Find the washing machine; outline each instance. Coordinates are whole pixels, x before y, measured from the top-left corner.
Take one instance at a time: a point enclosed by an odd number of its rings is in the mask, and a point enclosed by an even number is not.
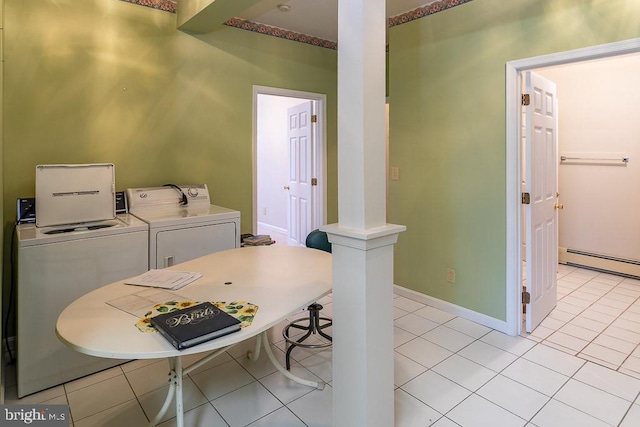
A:
[[[215,252],[240,247],[240,212],[235,210],[211,204],[208,188],[206,184],[185,185],[174,185],[170,184],[161,187],[131,188],[126,190],[130,213],[147,223],[149,227],[149,269],[163,268]]]
[[[84,355],[69,348],[59,341],[54,330],[57,319],[62,310],[79,297],[106,284],[144,273],[148,270],[148,225],[132,215],[116,213],[112,166],[96,165],[48,165],[36,171],[36,211],[35,222],[16,225],[16,258],[17,355],[16,364],[18,397],[24,396],[120,364],[122,360],[101,358]],[[91,333],[91,319],[87,319],[87,333]]]

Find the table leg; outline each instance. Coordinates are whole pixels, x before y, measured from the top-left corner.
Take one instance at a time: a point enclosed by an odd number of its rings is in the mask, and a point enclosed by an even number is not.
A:
[[[183,388],[183,380],[184,376],[228,350],[232,346],[228,346],[220,349],[213,353],[206,356],[185,368],[183,366],[183,362],[181,356],[169,358],[170,369],[169,376],[170,386],[164,403],[160,410],[154,418],[147,427],[154,427],[165,414],[174,397],[176,400],[176,419],[177,427],[184,427],[184,421]]]
[[[270,345],[268,338],[268,331],[264,331],[259,337],[261,336],[263,341],[265,351],[270,360],[275,367],[279,371],[288,378],[295,382],[300,384],[305,385],[316,388],[320,390],[324,389],[325,382],[317,382],[306,380],[297,376],[293,375],[290,371],[286,370],[277,360],[273,354]]]
[[[175,395],[176,403],[176,417],[177,427],[184,427],[183,398],[183,376],[182,359],[180,355],[169,359],[170,366],[169,379],[170,384],[165,401],[159,412],[156,415],[153,420],[151,420],[148,426],[153,427],[158,423],[165,414]]]
[[[254,362],[258,360],[260,353],[262,338],[262,334],[260,334],[256,336],[256,343],[255,350],[248,350],[246,354],[249,359]]]
[[[176,378],[176,385],[175,389],[176,399],[176,415],[177,427],[184,427],[184,419],[183,396],[183,373],[182,358],[179,356],[175,358],[175,363],[174,370]]]

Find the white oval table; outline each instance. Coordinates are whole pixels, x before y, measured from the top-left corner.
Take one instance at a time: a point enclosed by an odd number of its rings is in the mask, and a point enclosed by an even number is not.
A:
[[[169,358],[171,367],[169,392],[162,408],[149,425],[154,426],[162,417],[175,397],[177,425],[183,427],[182,377],[225,351],[230,347],[257,335],[256,350],[248,355],[256,361],[261,345],[276,368],[289,378],[302,384],[322,389],[325,384],[305,380],[295,376],[281,366],[272,353],[267,336],[268,330],[291,315],[331,292],[332,277],[331,254],[315,249],[274,245],[239,248],[215,253],[170,267],[171,270],[201,272],[202,278],[174,292],[179,296],[198,301],[247,301],[259,307],[251,325],[239,331],[187,349],[177,350],[158,333],[142,333],[135,325],[137,317],[106,303],[115,299],[140,292],[143,288],[118,282],[102,287],[83,296],[72,303],[60,314],[56,326],[57,337],[75,351],[94,356],[127,360],[134,359]],[[182,356],[213,351],[209,355],[187,367],[182,367]]]

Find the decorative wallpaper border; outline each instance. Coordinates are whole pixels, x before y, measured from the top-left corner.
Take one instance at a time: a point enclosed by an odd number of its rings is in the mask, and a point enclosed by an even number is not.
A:
[[[337,48],[337,43],[335,42],[303,34],[267,25],[261,24],[238,18],[232,18],[225,22],[225,25],[250,31],[294,41],[313,45],[336,50]]]
[[[177,9],[177,0],[120,0],[130,3],[134,4],[148,7],[165,11],[173,13],[176,13]]]
[[[389,18],[389,27],[391,27],[409,22],[430,15],[473,1],[474,0],[440,0],[397,16]]]
[[[287,30],[238,18],[232,18],[225,22],[225,25],[232,27],[255,32],[280,38],[330,49],[337,50],[337,43],[335,42]],[[403,24],[418,19],[473,1],[474,0],[440,0],[397,16],[390,18],[388,22],[389,27]],[[130,3],[153,8],[173,13],[176,13],[178,0],[120,0]]]

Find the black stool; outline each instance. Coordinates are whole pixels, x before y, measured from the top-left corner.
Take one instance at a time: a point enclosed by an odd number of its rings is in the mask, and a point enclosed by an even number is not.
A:
[[[286,360],[286,369],[290,370],[290,354],[295,347],[310,348],[324,348],[332,345],[332,337],[322,330],[332,326],[332,319],[320,316],[320,312],[324,307],[317,302],[308,306],[307,310],[309,314],[308,318],[302,318],[292,321],[284,328],[282,333],[284,338],[287,343]],[[331,246],[328,240],[326,233],[318,230],[314,230],[307,236],[306,243],[307,247],[331,252]],[[306,331],[300,338],[292,338],[290,335],[290,328]],[[312,335],[321,338],[321,342],[313,343],[304,343],[304,341]]]

